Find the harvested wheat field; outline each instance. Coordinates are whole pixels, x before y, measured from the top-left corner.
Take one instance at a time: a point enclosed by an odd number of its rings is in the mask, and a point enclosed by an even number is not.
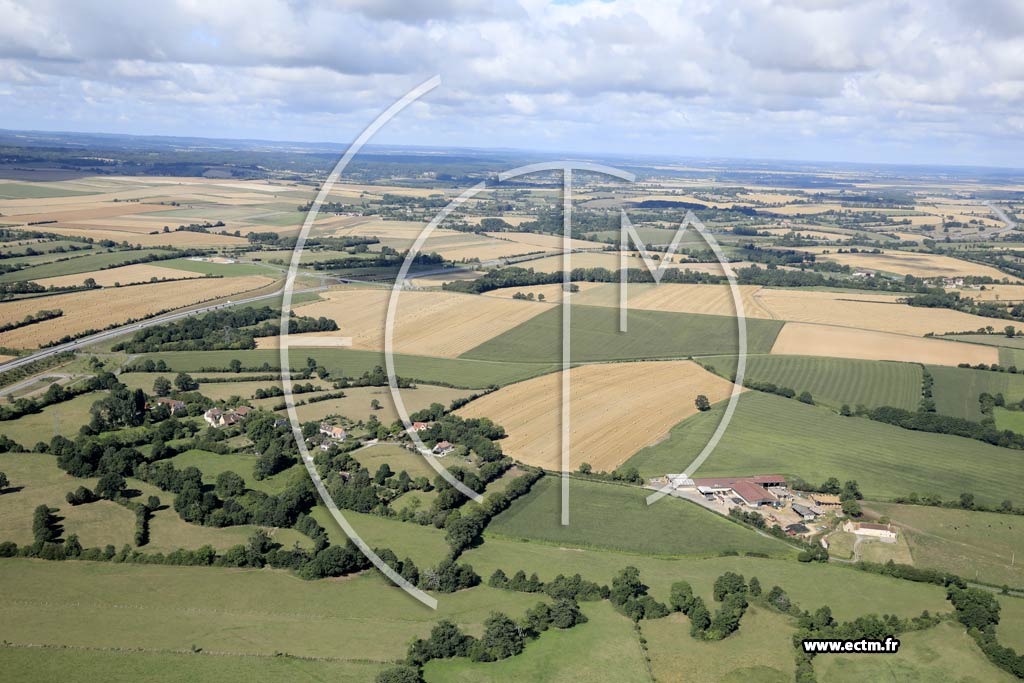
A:
[[[659,285],[634,283],[628,286],[628,307],[632,309],[701,314],[736,317],[736,310],[734,301],[729,285],[663,283]],[[573,299],[576,304],[586,305],[618,307],[620,299],[620,284],[597,283],[597,287],[586,288]],[[774,317],[758,303],[756,295],[762,288],[758,285],[737,285],[746,317],[768,319]]]
[[[31,348],[91,329],[101,329],[128,320],[260,288],[272,282],[271,278],[260,276],[246,276],[234,278],[212,279],[202,278],[180,282],[145,284],[121,288],[114,295],[110,291],[94,290],[0,303],[0,324],[14,322],[43,309],[50,310],[59,309],[64,311],[64,316],[23,327],[0,334],[0,345],[15,348]]]
[[[248,239],[228,235],[188,231],[175,231],[167,233],[147,234],[134,233],[121,230],[112,230],[101,225],[92,225],[85,223],[61,223],[63,224],[46,225],[46,232],[71,237],[89,237],[96,240],[109,239],[119,243],[124,242],[145,247],[162,246],[189,247],[248,246]],[[38,226],[17,226],[13,229],[35,230]]]
[[[988,301],[1019,302],[1024,301],[1024,285],[985,285],[985,290],[975,289],[960,290],[948,289],[945,291],[959,292],[961,297],[966,298],[971,298],[977,301]]]
[[[154,278],[158,280],[168,280],[205,277],[202,273],[198,273],[160,266],[147,264],[137,264],[101,270],[39,279],[34,282],[45,287],[69,287],[82,285],[86,279],[93,278],[99,286],[113,286],[116,282],[122,285],[149,282]]]
[[[934,339],[912,337],[889,333],[823,325],[790,322],[783,326],[770,352],[775,355],[802,355],[873,360],[884,360],[955,366],[960,363],[985,364],[999,363],[998,348]]]
[[[526,251],[556,250],[561,251],[563,247],[563,238],[557,235],[522,232],[489,232],[484,234],[491,238],[526,245],[534,248],[525,250]],[[569,243],[570,249],[603,249],[605,245],[599,243],[576,239],[570,239]]]
[[[522,286],[502,288],[488,292],[482,296],[510,299],[519,293],[526,295],[534,294],[534,299],[538,299],[539,295],[543,295],[545,301],[551,303],[560,303],[563,299],[563,285],[559,283],[527,286]],[[580,296],[585,292],[611,286],[606,283],[584,282],[573,283],[580,289],[575,293],[570,293],[570,297],[575,303],[590,304]]]
[[[1016,283],[1020,280],[990,266],[982,265],[942,255],[895,251],[880,254],[860,253],[836,253],[820,254],[819,258],[856,268],[862,268],[918,277],[938,277],[987,276],[999,280],[1006,278]]]
[[[763,288],[752,296],[761,309],[769,313],[768,317],[780,320],[834,325],[917,336],[922,336],[930,332],[940,334],[952,331],[971,331],[990,326],[1000,329],[1007,323],[998,319],[982,317],[948,309],[917,307],[896,303],[898,296],[866,293],[804,291],[793,289],[773,289]]]
[[[432,356],[455,357],[549,309],[549,304],[446,292],[401,292],[395,316],[394,352]],[[321,295],[324,300],[297,307],[296,314],[317,317],[324,316],[336,320],[340,329],[337,333],[315,333],[318,337],[331,336],[351,337],[353,349],[383,350],[386,313],[392,289],[349,288],[325,292]],[[279,337],[258,339],[258,348],[276,348],[279,344]],[[300,344],[303,335],[291,335],[288,341]]]
[[[823,232],[819,230],[805,229],[797,227],[791,228],[777,228],[759,229],[759,232],[765,232],[777,236],[782,236],[792,233],[796,233],[806,238],[831,241],[837,241],[849,239],[850,236],[845,234]]]
[[[484,273],[480,271],[470,270],[457,270],[452,272],[409,278],[410,285],[415,288],[422,288],[439,287],[444,284],[459,281],[474,280],[482,276]]]
[[[570,469],[575,470],[585,461],[597,471],[612,471],[642,448],[659,440],[677,423],[697,412],[694,402],[697,395],[704,393],[712,403],[728,398],[735,385],[689,361],[667,361],[585,365],[570,370],[571,450]],[[560,440],[560,417],[561,373],[553,373],[508,386],[474,401],[457,412],[465,418],[487,417],[506,428],[509,437],[501,441],[502,451],[521,462],[554,470],[561,469]]]

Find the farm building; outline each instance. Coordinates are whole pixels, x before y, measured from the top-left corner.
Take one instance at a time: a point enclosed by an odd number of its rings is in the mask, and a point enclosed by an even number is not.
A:
[[[681,475],[668,475],[669,480],[678,488],[695,487],[701,494],[721,494],[736,499],[750,507],[759,507],[764,505],[781,506],[780,497],[787,495],[784,479],[778,475],[758,475],[749,477],[697,478],[690,480],[680,479]]]
[[[789,536],[793,536],[805,534],[809,532],[809,528],[801,523],[795,523],[789,525],[785,527],[785,531]]]
[[[812,521],[819,516],[819,513],[813,509],[797,503],[793,503],[792,508],[793,512],[800,516],[804,521]]]
[[[445,440],[437,443],[432,450],[433,455],[442,456],[449,454],[454,449],[454,445],[449,442],[450,441]]]
[[[319,424],[319,433],[336,440],[341,441],[345,441],[347,437],[347,433],[345,429],[341,427],[331,425],[325,422]]]
[[[860,536],[875,538],[884,542],[895,543],[897,539],[897,531],[890,525],[863,522],[859,523],[848,520],[843,525],[844,531]]]
[[[408,432],[417,433],[425,430],[429,428],[429,424],[425,422],[416,421],[418,422],[413,422]]]

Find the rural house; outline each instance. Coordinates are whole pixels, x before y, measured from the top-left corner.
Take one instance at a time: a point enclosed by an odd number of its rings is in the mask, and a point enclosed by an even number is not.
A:
[[[186,410],[186,406],[185,402],[178,400],[165,397],[160,397],[156,399],[156,403],[166,405],[168,406],[172,415],[180,411]]]
[[[844,531],[860,536],[878,539],[883,542],[891,543],[895,543],[897,539],[897,531],[891,525],[863,522],[858,523],[848,519],[843,526]]]
[[[231,426],[242,422],[254,410],[247,406],[241,406],[237,408],[224,411],[218,408],[212,408],[204,413],[204,420],[212,427],[218,428],[222,427]]]
[[[432,453],[437,456],[444,456],[451,452],[454,448],[453,444],[446,440],[444,440],[437,443],[432,450]]]
[[[322,422],[319,427],[319,433],[328,437],[328,438],[340,441],[345,441],[347,437],[347,433],[345,429],[341,427],[331,425],[325,422]]]

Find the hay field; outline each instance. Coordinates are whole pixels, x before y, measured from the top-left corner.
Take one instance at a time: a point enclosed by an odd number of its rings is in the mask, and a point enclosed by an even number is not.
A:
[[[110,229],[101,225],[93,225],[86,223],[59,223],[46,225],[46,232],[71,237],[90,237],[97,240],[109,239],[119,243],[124,242],[145,247],[161,246],[192,247],[249,246],[248,239],[227,235],[186,231],[176,231],[168,233],[146,234]],[[38,229],[38,226],[15,226],[15,229]]]
[[[571,257],[571,268],[604,268],[615,271],[620,269],[620,251],[605,251],[603,252],[593,252],[573,253]],[[702,273],[723,274],[723,269],[720,263],[716,262],[709,263],[685,261],[676,256],[669,262],[667,267],[689,270]],[[556,255],[518,263],[515,265],[545,273],[558,272],[562,270],[562,255]],[[646,269],[643,259],[638,256],[633,251],[627,255],[626,268]],[[752,265],[749,261],[729,263],[733,271]]]
[[[946,290],[949,291],[959,291],[962,297],[975,299],[977,301],[994,301],[1013,302],[1024,301],[1024,285],[986,285],[984,290],[967,289],[965,290]]]
[[[444,284],[457,281],[474,280],[482,276],[484,273],[480,271],[470,270],[460,270],[447,273],[443,273],[421,277],[408,278],[411,286],[415,288],[422,288],[439,287]]]
[[[472,225],[477,225],[481,223],[484,218],[497,218],[513,226],[518,226],[526,222],[535,221],[537,217],[533,215],[504,215],[502,216],[466,216],[462,219]]]
[[[849,253],[836,253],[820,254],[819,258],[856,268],[863,268],[919,277],[987,276],[999,280],[1006,278],[1015,283],[1020,280],[990,266],[982,265],[942,255],[907,252],[891,251],[883,254]]]
[[[60,309],[66,312],[64,316],[13,330],[0,335],[0,344],[14,348],[30,348],[90,329],[101,329],[113,324],[165,310],[180,308],[209,300],[257,289],[274,281],[261,275],[210,280],[204,278],[188,281],[137,285],[123,288],[114,295],[107,291],[95,290],[0,303],[0,323],[14,322],[41,309]]]
[[[628,285],[628,305],[630,309],[703,314],[736,317],[736,310],[729,285],[710,285],[669,283],[659,284],[633,283]],[[619,284],[596,283],[596,287],[586,288],[574,297],[575,304],[617,307],[619,303]],[[745,317],[768,319],[773,317],[771,312],[761,306],[756,296],[762,288],[758,285],[738,285]]]
[[[802,236],[814,239],[833,241],[849,239],[849,235],[834,233],[823,232],[819,230],[805,229],[797,227],[792,228],[777,228],[759,229],[759,232],[766,232],[773,235],[780,236],[786,235],[790,233],[797,233]]]
[[[150,264],[137,264],[101,270],[39,279],[34,282],[45,287],[68,287],[81,285],[88,278],[93,278],[98,285],[106,287],[119,283],[123,285],[146,282],[150,282],[152,278],[163,279],[175,279],[204,277],[201,273],[192,272]]]
[[[998,362],[998,348],[979,345],[912,337],[890,333],[833,326],[788,322],[779,333],[771,350],[774,355],[802,355],[873,360],[885,360],[927,363],[938,365],[956,365],[962,362],[974,364],[984,363],[989,364]]]
[[[395,315],[394,352],[453,358],[551,308],[550,304],[493,298],[449,292],[426,292],[408,291],[400,294]],[[350,288],[323,292],[321,300],[296,308],[297,314],[316,317],[325,316],[337,321],[340,331],[325,336],[351,336],[353,349],[383,350],[386,315],[391,289]],[[279,337],[258,339],[258,348],[275,348],[279,346]],[[302,335],[291,335],[290,341],[301,340]]]
[[[540,285],[508,287],[490,291],[482,296],[510,299],[519,293],[527,295],[534,294],[535,298],[539,295],[543,295],[545,301],[552,303],[561,303],[564,294],[561,283]],[[587,282],[576,282],[576,286],[580,289],[575,293],[569,293],[568,297],[576,303],[586,304],[590,302],[582,299],[583,293],[600,288],[608,287],[607,283]]]
[[[553,250],[563,250],[563,237],[557,235],[525,232],[486,232],[485,235],[494,239],[513,242],[531,247],[528,251]],[[569,240],[570,249],[602,249],[605,245],[598,243],[573,238]]]
[[[881,294],[809,291],[763,288],[752,295],[758,305],[774,319],[848,327],[918,336],[931,332],[941,334],[949,331],[974,330],[990,326],[1001,329],[1007,324],[1005,320],[977,316],[947,309],[916,307],[895,303],[897,297]]]
[[[731,383],[706,371],[691,361],[666,361],[585,365],[570,370],[571,442],[571,469],[575,470],[583,462],[590,463],[595,470],[612,471],[638,450],[659,440],[677,423],[696,412],[694,400],[698,394],[705,394],[712,403],[728,398],[733,388]],[[560,441],[560,418],[561,372],[511,385],[474,401],[457,412],[465,418],[489,417],[506,429],[509,436],[500,443],[505,453],[525,463],[554,470],[561,470]]]

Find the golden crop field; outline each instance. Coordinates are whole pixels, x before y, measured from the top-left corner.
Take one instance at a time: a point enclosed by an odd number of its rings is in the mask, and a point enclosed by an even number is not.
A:
[[[771,353],[781,355],[804,355],[873,360],[889,360],[954,366],[963,362],[974,364],[983,363],[987,364],[998,363],[998,348],[936,339],[912,337],[890,333],[825,325],[789,322],[785,324],[775,341]]]
[[[985,285],[985,290],[975,289],[967,289],[963,290],[947,289],[947,291],[959,292],[961,297],[974,299],[977,301],[994,301],[1015,302],[1024,301],[1024,285]]]
[[[486,232],[485,236],[504,241],[509,241],[530,247],[523,251],[562,250],[564,245],[562,237],[557,235],[523,232],[519,233],[505,232]],[[570,249],[603,249],[603,244],[574,238],[569,240]]]
[[[400,294],[395,318],[394,352],[433,356],[455,357],[549,309],[550,304],[445,292],[406,291]],[[324,300],[306,304],[295,309],[298,314],[316,317],[325,316],[337,321],[340,331],[333,333],[315,333],[315,337],[334,336],[351,338],[353,349],[383,350],[386,315],[391,289],[375,288],[347,288],[328,291],[321,295]],[[259,348],[277,348],[280,338],[260,338]],[[302,335],[291,335],[288,340],[296,345],[302,344]]]
[[[20,320],[43,309],[49,310],[58,309],[64,310],[65,316],[41,322],[0,334],[0,345],[15,348],[30,348],[90,329],[102,329],[108,326],[161,311],[185,307],[204,301],[254,290],[273,282],[270,278],[259,276],[245,276],[236,278],[200,279],[178,282],[135,285],[119,289],[115,294],[101,289],[0,303],[0,325]]]
[[[697,412],[694,402],[697,395],[704,393],[712,403],[728,398],[735,385],[689,361],[666,361],[584,365],[570,370],[571,451],[570,469],[575,470],[585,461],[597,471],[612,471],[639,450],[659,440],[678,422]],[[508,386],[475,400],[456,412],[464,418],[488,417],[505,428],[509,436],[501,442],[503,452],[522,462],[554,470],[561,470],[560,439],[561,373],[553,373]]]
[[[806,229],[799,227],[794,227],[790,228],[777,228],[759,229],[759,232],[766,232],[773,235],[780,236],[786,235],[790,233],[796,233],[804,237],[821,240],[837,241],[849,239],[849,235],[838,233],[832,233],[811,229]]]
[[[523,223],[536,220],[536,216],[532,215],[505,215],[501,216],[468,216],[463,219],[468,223],[475,225],[479,224],[484,218],[497,218],[513,226],[518,226]]]
[[[1005,278],[1015,281],[1020,281],[990,266],[977,264],[943,255],[896,251],[891,251],[881,254],[859,253],[829,253],[819,255],[824,259],[855,268],[861,268],[895,273],[903,275],[909,274],[918,277],[988,276],[998,280]]]
[[[113,230],[103,226],[80,223],[59,223],[46,226],[46,232],[71,237],[90,237],[97,240],[109,239],[119,243],[123,242],[144,247],[166,246],[191,247],[248,246],[249,242],[245,239],[228,235],[188,231],[175,231],[167,233],[145,234],[118,229]],[[15,229],[36,229],[36,226],[16,226]]]
[[[715,315],[734,317],[736,313],[735,303],[729,285],[713,285],[666,283],[658,285],[635,283],[628,286],[628,306],[635,309]],[[598,283],[597,286],[582,291],[573,299],[578,305],[619,306],[619,284]],[[763,308],[755,296],[762,288],[757,285],[739,285],[738,289],[746,318],[772,318],[771,313]]]
[[[940,334],[952,331],[972,331],[989,326],[1002,329],[1007,321],[993,318],[986,318],[948,309],[917,307],[896,303],[897,296],[865,293],[804,291],[795,289],[775,289],[764,288],[752,295],[757,304],[773,318],[781,320],[832,325],[918,336],[922,336],[930,332]]]
[[[552,303],[558,303],[562,301],[564,292],[561,283],[528,286],[510,287],[490,291],[483,295],[509,299],[513,298],[518,292],[526,295],[533,294],[536,299],[540,295],[544,295],[544,301]],[[583,282],[576,282],[575,285],[579,288],[579,292],[568,296],[576,303],[591,304],[580,296],[584,293],[594,289],[608,287],[607,283]]]
[[[137,264],[101,270],[39,279],[34,282],[45,287],[69,287],[81,285],[88,278],[94,279],[98,285],[106,287],[118,283],[122,285],[149,282],[155,277],[159,280],[168,279],[199,278],[205,274],[148,264]]]

